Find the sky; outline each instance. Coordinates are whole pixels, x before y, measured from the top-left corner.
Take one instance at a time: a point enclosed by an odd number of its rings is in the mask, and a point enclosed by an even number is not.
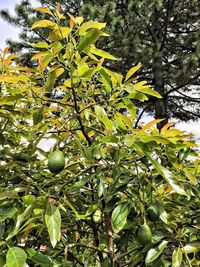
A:
[[[12,26],[5,22],[0,18],[0,48],[3,49],[6,47],[6,39],[17,40],[18,38],[18,29]],[[176,128],[178,128],[181,130],[193,133],[195,135],[195,139],[200,139],[200,119],[199,121],[191,122],[186,122],[176,123]],[[14,13],[14,8],[16,4],[20,4],[21,0],[0,0],[0,9],[8,9],[13,15]],[[33,7],[39,7],[40,3],[36,0],[31,0]],[[145,123],[153,119],[147,116],[147,117],[144,118]],[[197,141],[200,143],[200,140]]]

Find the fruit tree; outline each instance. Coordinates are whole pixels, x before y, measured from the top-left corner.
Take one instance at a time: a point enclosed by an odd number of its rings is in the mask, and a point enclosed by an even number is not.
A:
[[[35,49],[32,59],[36,68],[21,67],[15,63],[16,55],[9,54],[8,48],[1,53],[0,96],[0,225],[0,266],[40,266],[44,267],[75,266],[114,267],[121,266],[198,266],[200,262],[199,213],[199,181],[200,165],[195,143],[191,135],[172,127],[172,123],[168,123],[160,131],[155,127],[161,120],[157,119],[135,130],[134,124],[137,119],[137,111],[134,104],[138,101],[145,101],[149,97],[161,98],[145,81],[137,81],[135,74],[141,66],[136,66],[129,70],[125,76],[112,71],[108,67],[116,58],[107,52],[97,48],[99,39],[108,38],[103,30],[105,23],[93,21],[84,22],[82,17],[60,14],[59,4],[54,12],[44,7],[36,9],[49,15],[49,19],[38,21],[33,24],[32,29],[39,28],[48,32],[48,41],[32,44]],[[56,141],[52,147],[50,140]],[[42,141],[46,146],[41,146]]]

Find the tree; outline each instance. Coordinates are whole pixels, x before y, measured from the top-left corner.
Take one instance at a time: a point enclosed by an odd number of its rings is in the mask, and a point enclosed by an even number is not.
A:
[[[69,12],[76,15],[80,13],[89,18],[97,19],[107,22],[107,26],[111,39],[107,41],[100,42],[100,47],[113,54],[120,59],[111,66],[113,70],[120,70],[123,74],[135,64],[140,62],[145,66],[140,74],[144,78],[148,80],[163,97],[163,99],[156,100],[152,99],[142,105],[141,116],[146,110],[153,115],[155,109],[155,118],[166,118],[163,122],[159,124],[159,129],[167,122],[168,118],[177,118],[186,121],[190,119],[196,119],[200,117],[199,104],[200,99],[198,90],[199,84],[199,9],[200,11],[199,1],[176,1],[168,0],[164,1],[152,0],[146,6],[146,1],[122,1],[117,0],[113,1],[67,1],[59,1],[65,13]],[[30,6],[27,1],[23,1],[23,5],[18,5],[17,10],[17,16],[14,18],[4,11],[1,11],[1,16],[9,22],[22,27],[23,31],[21,37],[25,40],[26,44],[19,42],[17,48],[27,46],[27,42],[34,42],[32,34],[31,37],[28,30],[33,18],[29,18]],[[44,1],[40,1],[43,5],[48,7],[55,6],[55,1]],[[14,48],[18,43],[9,42]],[[39,34],[44,36],[43,31]]]
[[[197,213],[199,208],[199,159],[195,150],[195,141],[176,128],[170,129],[171,123],[166,124],[160,131],[153,127],[162,120],[154,120],[140,129],[133,129],[136,118],[136,110],[132,100],[139,97],[146,100],[150,96],[160,98],[160,95],[144,82],[135,80],[133,76],[141,66],[134,66],[124,76],[107,68],[103,62],[112,62],[115,58],[95,45],[101,38],[105,39],[105,23],[84,22],[82,17],[74,18],[71,14],[69,24],[63,28],[62,23],[66,18],[60,11],[59,5],[55,12],[41,7],[40,11],[49,14],[49,19],[37,21],[33,24],[32,29],[43,28],[48,31],[48,42],[41,42],[33,44],[36,50],[32,58],[35,62],[33,69],[15,64],[15,55],[10,55],[6,48],[1,56],[1,72],[0,76],[1,88],[0,106],[1,143],[0,173],[1,177],[0,198],[1,248],[0,255],[1,265],[16,266],[61,266],[167,266],[198,266],[200,243],[198,232],[199,218]],[[57,142],[51,151],[46,152],[39,146],[40,140],[54,138]],[[62,158],[58,168],[52,168],[53,150]],[[45,93],[60,94],[61,90],[67,92],[59,99],[47,97]],[[49,172],[47,161],[51,158],[51,170],[57,174]],[[63,171],[63,154],[67,160]],[[66,72],[63,79],[59,78]]]

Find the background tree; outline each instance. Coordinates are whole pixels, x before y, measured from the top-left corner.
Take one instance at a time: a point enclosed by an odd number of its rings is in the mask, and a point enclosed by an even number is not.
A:
[[[132,66],[140,62],[145,66],[140,73],[142,77],[148,80],[163,97],[163,99],[157,100],[150,99],[148,103],[142,104],[141,112],[141,116],[145,111],[155,115],[156,118],[166,118],[159,127],[167,121],[169,117],[174,117],[186,121],[190,119],[194,120],[200,117],[199,103],[200,99],[199,92],[199,42],[199,14],[200,6],[199,1],[153,0],[149,1],[147,6],[146,1],[125,0],[115,1],[82,1],[67,1],[59,1],[64,12],[69,12],[73,14],[83,14],[89,18],[102,20],[107,22],[107,30],[111,36],[111,40],[100,42],[100,46],[118,57],[119,61],[110,66],[114,70],[119,70],[124,73]],[[22,27],[22,39],[25,40],[26,44],[18,44],[18,48],[28,44],[28,42],[34,41],[33,36],[29,33],[28,28],[32,21],[28,14],[31,10],[27,0],[17,7],[17,16],[14,18],[4,11],[1,12],[1,16],[9,22],[13,23],[18,26]],[[55,6],[55,1],[40,1],[42,5],[50,7]],[[36,38],[46,35],[43,29],[39,36],[34,34]],[[17,43],[9,42],[13,48]]]
[[[134,76],[140,66],[135,66],[128,71],[125,76],[109,69],[107,65],[116,59],[112,55],[96,47],[101,38],[105,39],[105,23],[91,22],[84,22],[82,17],[70,17],[69,24],[62,26],[66,18],[60,11],[59,6],[53,11],[41,7],[40,12],[49,14],[49,20],[36,21],[31,29],[45,29],[48,34],[47,41],[33,44],[36,49],[32,58],[35,62],[33,69],[16,64],[15,57],[6,48],[0,57],[1,74],[0,121],[1,130],[0,137],[0,264],[7,267],[20,266],[83,266],[107,267],[138,266],[198,266],[200,262],[199,217],[199,159],[195,149],[195,142],[191,140],[191,136],[177,129],[170,129],[171,123],[166,124],[160,131],[154,127],[160,120],[152,121],[140,129],[134,129],[134,124],[137,119],[135,107],[132,100],[151,97],[161,98],[146,82],[137,81]],[[40,141],[49,138],[55,139],[55,145],[46,153],[39,145]],[[64,91],[62,98],[58,100],[47,97],[46,93],[54,93]],[[58,78],[66,72],[65,76],[57,83]]]

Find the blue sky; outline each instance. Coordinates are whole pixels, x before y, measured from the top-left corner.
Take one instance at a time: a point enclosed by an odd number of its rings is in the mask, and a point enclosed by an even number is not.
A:
[[[0,48],[3,49],[6,47],[6,39],[18,40],[18,29],[10,25],[5,22],[0,18]],[[191,132],[195,135],[195,139],[200,138],[200,120],[198,121],[187,123],[181,122],[183,123],[177,123],[176,126],[178,129],[186,131]],[[12,13],[14,13],[14,9],[15,5],[20,3],[22,1],[20,0],[0,0],[0,9],[7,9]],[[30,0],[31,4],[32,2],[33,7],[39,7],[40,5],[37,0]],[[143,121],[147,122],[153,119],[149,117],[145,117]]]
[[[8,24],[0,18],[0,48],[3,49],[6,47],[6,39],[18,40],[18,29]],[[0,9],[8,9],[13,15],[14,13],[14,8],[16,4],[20,4],[21,2],[21,0],[0,0]],[[32,0],[30,1],[34,7],[36,7],[41,6],[39,5],[37,0]]]

